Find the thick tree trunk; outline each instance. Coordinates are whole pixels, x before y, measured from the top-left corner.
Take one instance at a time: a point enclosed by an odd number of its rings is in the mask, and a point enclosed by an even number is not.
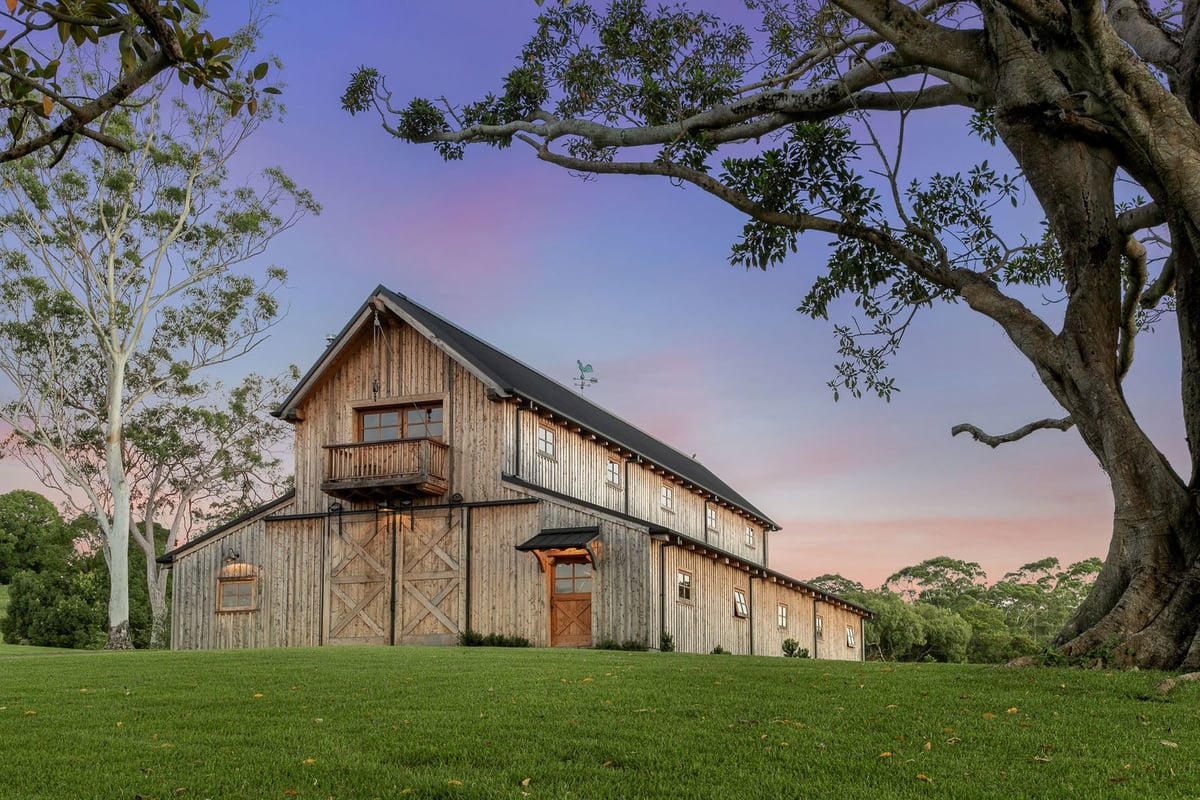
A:
[[[110,591],[108,607],[109,623],[108,639],[104,649],[133,649],[129,629],[129,533],[131,514],[131,500],[122,451],[123,427],[122,409],[125,371],[124,361],[111,360],[107,401],[107,424],[105,450],[107,472],[110,484],[113,507],[113,513],[105,548],[110,574]]]

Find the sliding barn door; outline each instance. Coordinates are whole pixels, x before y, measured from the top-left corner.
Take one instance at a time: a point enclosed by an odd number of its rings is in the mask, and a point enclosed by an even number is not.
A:
[[[382,645],[391,642],[392,533],[388,514],[332,516],[327,519],[330,569],[326,601],[328,625],[326,641],[330,644],[359,644]]]
[[[428,514],[400,514],[401,564],[398,594],[397,644],[454,644],[461,629],[465,611],[464,564],[465,555],[462,532],[458,513],[440,511]]]

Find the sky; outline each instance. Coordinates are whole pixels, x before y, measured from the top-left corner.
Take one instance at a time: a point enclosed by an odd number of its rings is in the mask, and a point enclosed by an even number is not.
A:
[[[578,358],[593,365],[598,382],[586,391],[588,398],[704,463],[784,528],[770,536],[770,566],[803,580],[832,571],[874,587],[903,567],[940,554],[980,563],[992,580],[1047,555],[1066,563],[1106,554],[1113,506],[1105,476],[1076,433],[1049,431],[994,450],[949,431],[963,421],[997,434],[1061,411],[996,325],[960,305],[938,307],[919,316],[892,371],[901,390],[887,403],[873,397],[835,401],[826,385],[838,360],[831,322],[810,320],[795,310],[823,264],[828,240],[806,234],[796,255],[766,273],[731,266],[727,256],[744,223],[739,213],[702,192],[646,177],[608,176],[587,183],[537,159],[529,147],[469,149],[465,161],[445,164],[432,149],[403,143],[383,131],[376,115],[349,116],[338,103],[352,70],[365,63],[383,72],[399,106],[415,95],[467,103],[496,88],[531,32],[538,6],[531,0],[517,2],[370,0],[341,4],[288,0],[275,7],[262,50],[282,58],[286,116],[249,139],[234,166],[246,173],[276,164],[314,194],[325,210],[278,238],[258,266],[284,266],[290,275],[281,299],[288,316],[240,368],[275,374],[292,362],[306,370],[378,283],[400,292],[555,379],[569,384]],[[1126,394],[1141,423],[1177,467],[1185,462],[1176,339],[1165,330],[1142,338]],[[935,113],[915,123],[907,135],[906,162],[914,176],[969,167],[979,156],[1003,164],[1003,155],[967,141],[961,116]],[[245,18],[242,0],[220,0],[212,30]],[[12,463],[0,462],[0,486],[34,488]],[[1010,219],[1036,236],[1036,208],[1021,208]],[[1053,317],[1057,309],[1031,294],[1025,300]],[[842,303],[833,316],[845,322],[854,309]]]

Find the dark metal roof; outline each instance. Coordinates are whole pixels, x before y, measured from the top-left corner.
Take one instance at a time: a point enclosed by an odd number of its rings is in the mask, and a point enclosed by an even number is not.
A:
[[[776,531],[778,525],[702,464],[598,406],[577,393],[494,347],[406,297],[380,285],[371,297],[381,297],[391,310],[452,356],[500,395],[523,398],[541,409],[574,423],[755,517]],[[340,350],[348,336],[368,319],[369,299],[274,414],[286,419]]]
[[[519,551],[526,551],[577,548],[583,548],[600,534],[598,526],[585,527],[550,529],[545,529],[530,539],[515,547]]]
[[[192,539],[157,557],[156,562],[164,564],[172,564],[177,557],[184,552],[237,526],[255,518],[295,498],[295,490],[290,490],[283,495],[267,502],[197,537]]]

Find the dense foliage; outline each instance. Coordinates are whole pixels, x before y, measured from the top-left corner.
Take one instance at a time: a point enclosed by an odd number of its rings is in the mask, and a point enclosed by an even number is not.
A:
[[[874,615],[865,625],[867,657],[885,661],[933,661],[998,663],[1046,652],[1053,637],[1087,595],[1102,565],[1097,557],[1061,567],[1057,558],[1049,557],[1025,565],[990,584],[979,564],[941,556],[898,570],[878,589],[868,590],[858,583],[832,573],[815,578],[808,582],[871,609]]]
[[[38,493],[25,490],[16,490],[0,495],[0,584],[7,584],[21,571],[43,572],[59,569],[70,550],[72,536],[68,527],[64,524],[58,511],[51,502]]]

